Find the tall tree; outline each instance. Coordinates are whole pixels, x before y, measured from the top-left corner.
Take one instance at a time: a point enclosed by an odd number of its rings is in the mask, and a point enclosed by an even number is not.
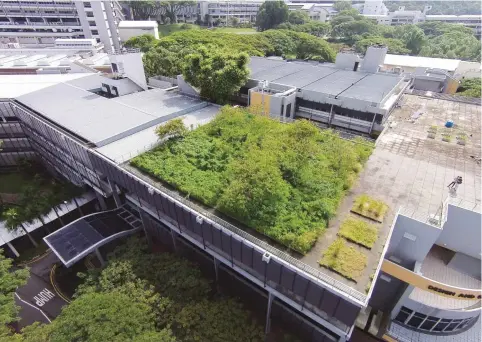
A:
[[[149,34],[145,34],[143,35],[137,36],[129,38],[124,44],[125,47],[132,48],[137,48],[141,49],[142,52],[148,52],[155,45],[156,41],[155,37],[153,35]]]
[[[129,6],[132,12],[133,16],[135,20],[140,20],[155,19],[159,16],[160,12],[159,2],[151,0],[146,1],[144,0],[138,0],[134,1],[129,1]]]
[[[0,326],[16,321],[18,318],[17,314],[19,309],[15,304],[15,299],[14,294],[17,288],[25,284],[29,276],[29,272],[28,269],[20,269],[13,271],[12,268],[12,259],[4,257],[2,248],[0,250]]]
[[[301,25],[306,23],[310,21],[310,19],[307,13],[303,11],[290,11],[289,14],[288,19],[289,23],[296,25]]]
[[[130,341],[135,340],[172,342],[176,340],[168,330],[157,332],[155,328],[155,316],[150,306],[126,295],[116,292],[108,293],[92,293],[81,296],[64,309],[52,324],[49,335],[51,342],[78,341]]]
[[[276,1],[265,1],[260,7],[257,14],[256,20],[256,24],[259,31],[264,31],[273,28],[282,23],[288,20],[289,11],[287,6],[285,2],[280,0]]]
[[[333,8],[339,12],[343,11],[344,10],[348,10],[352,8],[352,4],[350,0],[338,0],[340,1],[335,1]]]
[[[190,8],[196,4],[196,1],[160,1],[159,4],[160,12],[165,15],[169,19],[171,24],[178,23],[177,15],[182,13]]]
[[[32,244],[37,248],[38,244],[25,227],[23,222],[27,221],[29,219],[24,216],[24,212],[21,207],[12,207],[5,211],[3,215],[4,216],[7,229],[11,231],[16,231],[20,229],[24,231],[24,232],[28,237]]]
[[[232,51],[219,51],[213,48],[201,47],[198,52],[187,56],[183,70],[183,74],[187,82],[200,89],[200,95],[210,99],[218,103],[224,103],[247,82],[249,74],[248,66],[249,56],[245,53],[236,53]]]

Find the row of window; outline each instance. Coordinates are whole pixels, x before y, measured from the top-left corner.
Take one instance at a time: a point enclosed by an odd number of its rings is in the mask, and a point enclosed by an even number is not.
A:
[[[351,118],[369,122],[373,122],[375,116],[375,123],[381,124],[383,120],[383,115],[366,112],[359,111],[338,106],[325,103],[321,103],[307,100],[300,98],[296,98],[296,104],[297,108],[301,107],[311,109],[328,113],[332,113],[343,116]]]
[[[464,329],[479,317],[474,317],[462,319],[444,319],[419,313],[405,307],[402,307],[394,320],[400,323],[419,330],[438,333],[448,332],[452,332]]]

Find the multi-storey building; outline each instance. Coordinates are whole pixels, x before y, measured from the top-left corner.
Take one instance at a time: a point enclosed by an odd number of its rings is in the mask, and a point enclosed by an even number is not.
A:
[[[365,258],[365,269],[355,282],[317,264],[329,236],[321,236],[315,248],[304,256],[289,254],[267,239],[262,240],[252,235],[233,219],[229,222],[136,169],[128,161],[160,143],[155,128],[173,118],[181,118],[188,128],[208,123],[220,108],[196,98],[184,96],[175,88],[145,90],[139,55],[122,54],[111,56],[112,68],[118,74],[109,79],[96,74],[11,76],[0,79],[0,127],[19,126],[12,139],[19,138],[48,167],[76,184],[94,189],[101,207],[106,208],[105,197],[113,197],[117,207],[128,206],[134,210],[136,218],[128,216],[138,229],[143,229],[151,244],[176,249],[189,248],[191,257],[210,264],[216,281],[229,278],[244,288],[252,301],[266,308],[266,334],[274,322],[296,329],[296,337],[304,341],[360,341],[352,335],[357,318],[367,330],[379,329],[378,334],[404,341],[480,341],[480,166],[474,158],[480,145],[480,112],[475,104],[461,104],[442,98],[433,98],[429,107],[425,98],[407,94],[403,101],[406,105],[397,106],[357,182],[344,199],[348,204],[357,194],[367,193],[386,202],[389,207],[384,220],[377,221],[377,240],[371,249],[356,245],[349,247]],[[399,94],[389,94],[401,79],[370,72],[380,65],[380,59],[366,58],[359,73],[356,57],[342,55],[338,61],[340,69],[315,69],[296,63],[273,66],[271,61],[258,59],[250,64],[253,81],[281,79],[280,85],[291,84],[294,91],[279,88],[265,89],[256,97],[271,108],[285,100],[272,92],[293,97],[300,91],[300,106],[314,106],[313,114],[323,116],[329,105],[332,119],[342,121],[344,114],[377,117],[383,110],[376,102],[388,96],[394,102],[399,100]],[[87,235],[92,228],[87,217],[78,220],[44,238],[57,256],[68,267],[110,240],[111,236]],[[439,138],[428,141],[427,128],[439,123],[440,112],[447,112],[465,135],[464,144],[445,142]],[[446,199],[447,185],[458,174],[463,174],[464,183],[451,189],[451,199]],[[350,215],[350,205],[342,205],[337,219]],[[22,150],[24,145],[19,142],[8,146],[12,154]],[[330,235],[337,236],[336,223],[335,219],[330,224]],[[45,81],[21,81],[26,77],[39,77]],[[364,113],[347,106],[363,104]],[[295,82],[312,82],[313,87]],[[75,229],[82,229],[85,234],[77,234]]]
[[[33,1],[11,0],[0,1],[0,43],[17,43],[22,47],[40,47],[53,46],[57,38],[93,38],[102,43],[108,51],[121,48],[117,28],[118,22],[123,19],[122,8],[117,1],[97,1],[87,2],[67,0],[41,0]]]
[[[229,24],[232,18],[236,18],[241,22],[249,23],[250,22],[254,23],[260,6],[265,2],[261,0],[255,0],[225,1],[214,1],[210,0],[208,1],[199,1],[199,13],[203,21],[206,17],[206,15],[209,15],[209,19],[213,22],[218,20],[222,25]]]

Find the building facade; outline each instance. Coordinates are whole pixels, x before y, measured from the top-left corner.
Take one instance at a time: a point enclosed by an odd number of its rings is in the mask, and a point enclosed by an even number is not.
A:
[[[199,13],[201,20],[205,20],[208,17],[212,24],[217,21],[222,25],[229,25],[232,19],[237,18],[240,23],[254,23],[256,20],[256,16],[260,6],[265,2],[261,0],[249,1],[250,0],[231,1],[214,1],[199,1]]]
[[[94,1],[90,2],[84,1],[59,0],[53,1],[42,0],[34,1],[6,0],[0,2],[0,43],[16,43],[23,47],[44,47],[53,46],[58,38],[68,39],[93,38],[104,44],[105,48],[110,51],[121,48],[117,29],[117,25],[123,18],[122,8],[117,1]]]

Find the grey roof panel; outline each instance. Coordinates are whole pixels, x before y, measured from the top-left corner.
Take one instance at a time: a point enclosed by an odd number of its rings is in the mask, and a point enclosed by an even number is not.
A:
[[[401,78],[395,76],[389,75],[369,74],[368,76],[362,79],[354,85],[341,94],[342,96],[374,102],[379,102],[397,85]]]
[[[287,75],[295,73],[304,69],[305,67],[304,65],[297,63],[284,63],[271,68],[262,70],[256,73],[251,73],[251,79],[272,81],[279,78],[283,77]]]
[[[206,105],[204,102],[160,89],[144,91],[116,98],[108,99],[86,90],[100,88],[102,77],[96,76],[88,77],[58,84],[17,97],[18,101],[36,111],[64,128],[88,141],[101,146],[164,121],[202,107]]]
[[[349,71],[345,70],[340,70],[328,76],[305,87],[304,89],[318,92],[334,96],[339,94],[367,75],[366,73]]]
[[[278,84],[289,85],[299,88],[304,87],[326,76],[338,71],[338,70],[330,67],[316,66],[306,66],[301,70],[299,71],[274,80],[273,82]]]
[[[251,57],[250,60],[248,67],[251,71],[251,75],[253,75],[261,71],[268,69],[288,63],[285,61],[277,60],[273,60],[265,58],[259,57]]]

